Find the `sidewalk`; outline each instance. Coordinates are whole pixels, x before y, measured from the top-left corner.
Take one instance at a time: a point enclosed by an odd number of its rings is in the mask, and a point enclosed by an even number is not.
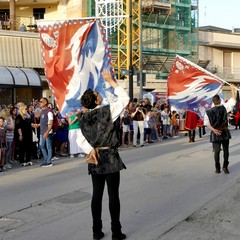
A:
[[[161,240],[239,240],[240,238],[240,178],[231,189],[220,196],[210,202],[203,207],[171,230],[158,239]]]

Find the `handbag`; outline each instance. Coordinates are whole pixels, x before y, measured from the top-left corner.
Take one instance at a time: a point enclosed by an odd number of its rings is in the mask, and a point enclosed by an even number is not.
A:
[[[38,139],[37,135],[33,129],[32,134],[33,142],[38,142],[39,139]]]

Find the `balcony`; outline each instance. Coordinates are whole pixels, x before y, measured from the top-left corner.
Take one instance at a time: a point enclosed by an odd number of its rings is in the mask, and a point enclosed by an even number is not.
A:
[[[235,83],[239,83],[240,75],[240,68],[221,67],[213,67],[215,68],[207,69],[207,70],[213,73],[220,78],[228,81],[229,82]]]

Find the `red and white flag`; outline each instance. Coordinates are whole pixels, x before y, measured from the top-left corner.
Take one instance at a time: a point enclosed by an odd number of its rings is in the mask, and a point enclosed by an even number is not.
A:
[[[206,110],[210,108],[212,104],[212,97],[219,93],[225,81],[221,79],[197,65],[184,58],[177,55],[174,60],[172,68],[168,76],[167,83],[167,93],[168,103],[178,109],[192,110],[197,113],[200,117],[204,116]]]
[[[52,21],[42,20],[38,21],[38,29],[40,34],[42,54],[46,77],[47,77],[49,86],[55,99],[55,101],[60,111],[64,115],[78,110],[81,108],[80,99],[85,90],[90,88],[99,92],[103,97],[104,101],[112,97],[113,90],[108,86],[106,86],[101,74],[103,69],[108,69],[114,77],[114,70],[112,66],[110,52],[104,29],[99,20],[95,19],[77,19],[75,20]]]

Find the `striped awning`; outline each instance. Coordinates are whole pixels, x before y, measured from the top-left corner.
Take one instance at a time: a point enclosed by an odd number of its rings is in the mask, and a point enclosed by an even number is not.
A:
[[[40,76],[35,70],[26,68],[22,68],[4,67],[0,67],[0,88],[6,88],[25,87],[42,87],[42,82]]]
[[[41,52],[40,42],[39,38],[34,38],[6,36],[0,36],[0,66],[15,67],[36,68],[43,68]]]
[[[21,44],[21,38],[17,37],[0,36],[0,66],[8,66],[19,67],[23,67],[22,47]]]
[[[24,58],[24,67],[39,68],[43,68],[41,50],[40,43],[40,39],[28,38],[22,38],[23,60]]]

